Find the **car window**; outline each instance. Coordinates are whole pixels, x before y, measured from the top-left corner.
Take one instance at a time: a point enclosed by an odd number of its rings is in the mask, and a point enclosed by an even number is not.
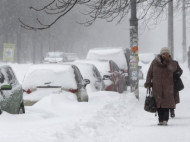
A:
[[[96,67],[93,67],[93,75],[100,80],[101,80],[101,76],[99,72]]]
[[[1,84],[5,82],[5,78],[1,70],[0,71],[0,82]]]
[[[82,82],[83,78],[78,68],[74,66],[72,66],[74,70],[75,76],[77,83],[77,84],[79,87],[80,89],[82,86]]]
[[[8,68],[5,68],[5,72],[6,76],[5,79],[6,79],[8,84],[15,84],[16,83],[16,79],[12,70],[9,66]]]

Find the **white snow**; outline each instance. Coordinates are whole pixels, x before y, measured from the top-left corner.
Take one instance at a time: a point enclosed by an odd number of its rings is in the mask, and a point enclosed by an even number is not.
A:
[[[107,47],[101,47],[103,48],[98,48],[90,49],[87,55],[86,59],[97,60],[97,59],[112,60],[117,64],[119,68],[124,69],[128,68],[127,65],[126,59],[125,57],[124,50],[120,47],[114,47],[116,48],[110,47],[111,48]]]
[[[140,98],[138,101],[131,92],[126,92],[122,94],[112,92],[108,92],[104,91],[92,93],[89,97],[89,102],[77,102],[74,94],[66,92],[62,92],[61,94],[55,94],[45,97],[33,106],[26,107],[26,114],[20,115],[12,115],[5,112],[0,116],[0,142],[189,142],[190,138],[189,132],[190,128],[190,94],[189,96],[190,88],[189,86],[190,82],[190,72],[188,69],[186,64],[180,64],[184,72],[182,76],[182,79],[185,85],[185,89],[180,92],[181,103],[177,105],[176,113],[176,117],[169,120],[168,126],[157,126],[158,121],[154,114],[146,112],[143,110],[146,91],[143,87],[140,87]],[[21,74],[26,72],[26,70],[30,65],[11,64],[19,80],[23,80]],[[143,72],[146,75],[149,66],[141,63]],[[140,85],[142,86],[145,80],[141,80]]]
[[[151,62],[155,57],[155,54],[153,53],[142,53],[138,55],[139,57],[139,61],[145,64],[147,64]]]
[[[95,65],[99,71],[102,77],[105,75],[109,75],[110,73],[109,74],[110,69],[109,62],[108,60],[77,60],[74,62],[79,63],[86,63]]]
[[[24,79],[22,83],[23,89],[28,89],[32,86],[36,86],[34,87],[41,86],[46,86],[46,82],[47,84],[49,82],[51,86],[61,86],[62,88],[71,89],[69,88],[75,89],[77,88],[77,84],[76,84],[74,72],[71,66],[70,65],[54,64],[37,64],[39,65],[35,65],[31,66],[29,70],[26,74]]]

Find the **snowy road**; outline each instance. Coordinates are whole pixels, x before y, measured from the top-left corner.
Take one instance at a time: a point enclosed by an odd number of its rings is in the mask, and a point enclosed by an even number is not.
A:
[[[4,112],[0,117],[0,142],[74,142],[146,142],[190,142],[190,136],[189,132],[190,128],[190,94],[189,96],[190,88],[190,73],[185,66],[182,66],[184,73],[182,77],[186,88],[180,92],[181,103],[177,105],[176,113],[176,117],[169,120],[168,126],[157,126],[158,117],[153,114],[146,112],[143,110],[146,91],[143,87],[140,87],[140,101],[136,100],[133,94],[127,92],[120,94],[113,92],[99,92],[90,94],[90,98],[88,103],[78,103],[74,98],[71,93],[66,93],[48,96],[34,106],[30,107],[26,107],[26,114],[22,115],[11,115]],[[144,81],[140,81],[142,86]]]

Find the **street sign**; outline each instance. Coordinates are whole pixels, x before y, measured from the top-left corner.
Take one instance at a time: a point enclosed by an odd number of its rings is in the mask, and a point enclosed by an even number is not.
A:
[[[14,56],[15,44],[5,43],[3,45],[3,61],[7,62],[8,61],[14,61]]]

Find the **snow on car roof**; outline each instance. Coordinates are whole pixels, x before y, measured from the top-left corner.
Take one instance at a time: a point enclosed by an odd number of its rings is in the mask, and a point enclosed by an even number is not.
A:
[[[29,88],[33,86],[61,86],[62,88],[71,89],[75,89],[77,88],[77,84],[76,84],[74,71],[71,65],[55,64],[37,64],[39,65],[34,65],[30,67],[30,68],[26,74],[23,81],[23,88],[25,89]]]
[[[95,65],[96,67],[99,71],[102,76],[106,74],[108,74],[109,70],[110,72],[109,60],[77,60],[74,62],[79,63],[87,63]]]
[[[123,69],[127,68],[127,63],[126,58],[124,53],[124,49],[119,47],[115,47],[117,48],[109,47],[111,48],[105,47],[107,48],[98,48],[90,49],[88,53],[86,58],[89,59],[101,59],[112,60],[117,64],[119,68]]]

